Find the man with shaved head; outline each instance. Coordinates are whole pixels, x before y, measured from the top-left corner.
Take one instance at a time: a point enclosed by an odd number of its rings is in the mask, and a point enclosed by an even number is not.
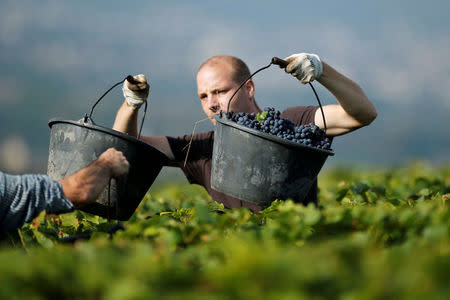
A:
[[[202,64],[199,69],[197,75],[197,80],[198,96],[200,99],[203,110],[210,120],[215,126],[215,122],[213,115],[217,113],[221,110],[226,112],[229,99],[240,84],[250,76],[250,72],[246,64],[241,60],[235,57],[229,56],[214,56]],[[254,84],[252,80],[248,80],[246,84],[240,89],[231,103],[230,110],[237,112],[256,113],[261,111],[254,98]],[[212,97],[208,94],[215,93]]]
[[[341,135],[370,124],[378,116],[375,107],[358,84],[340,73],[323,61],[316,54],[300,53],[284,58],[288,63],[285,70],[304,84],[316,80],[335,96],[337,104],[323,106],[327,126],[326,135],[330,137]],[[175,137],[142,137],[140,138],[166,154],[170,161],[169,165],[180,167],[183,171],[190,183],[202,185],[216,202],[222,203],[228,208],[245,206],[255,211],[261,210],[259,206],[224,194],[213,190],[210,182],[212,153],[214,138],[214,131],[198,133],[194,135],[186,164],[184,165],[188,144],[191,139],[190,135]],[[228,101],[239,86],[251,75],[247,66],[241,59],[231,56],[222,55],[210,58],[200,66],[197,75],[197,91],[203,111],[215,126],[214,114],[227,110]],[[148,87],[145,76],[139,75],[134,78],[140,82],[140,86],[124,81],[123,88],[125,101],[118,111],[114,125],[114,129],[137,137],[137,118],[139,107],[146,101],[148,94]],[[324,130],[324,122],[318,106],[295,106],[282,111],[280,118],[289,118],[296,126],[303,124],[314,123]],[[250,78],[244,84],[230,104],[230,110],[234,112],[258,113],[262,111],[255,100],[255,84]],[[317,181],[312,187],[302,203],[312,202],[317,204]]]

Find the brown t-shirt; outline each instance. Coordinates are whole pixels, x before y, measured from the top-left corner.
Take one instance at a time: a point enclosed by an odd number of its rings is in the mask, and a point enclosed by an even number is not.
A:
[[[187,166],[183,166],[189,143],[191,139],[191,135],[187,135],[179,137],[167,137],[176,161],[180,162],[182,170],[190,183],[202,185],[216,202],[221,203],[227,208],[246,207],[258,212],[261,208],[257,205],[223,194],[212,189],[210,181],[214,138],[214,131],[197,133],[193,136],[186,165]],[[318,107],[314,106],[298,106],[284,110],[279,117],[289,119],[297,126],[303,124],[314,123],[314,119],[315,113]],[[312,202],[317,204],[317,179],[302,203],[307,203]]]

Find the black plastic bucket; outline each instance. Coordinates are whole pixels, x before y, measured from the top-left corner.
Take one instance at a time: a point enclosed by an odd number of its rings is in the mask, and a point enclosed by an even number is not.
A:
[[[216,190],[239,199],[256,204],[263,207],[269,206],[274,199],[293,199],[301,202],[307,194],[329,155],[334,155],[335,152],[306,146],[243,126],[229,120],[224,116],[215,115],[216,123],[212,163],[211,180],[211,187]]]
[[[83,211],[107,218],[122,220],[128,220],[132,215],[168,159],[165,155],[153,147],[133,137],[111,129],[95,125],[91,122],[86,122],[82,119],[77,121],[53,119],[48,122],[51,129],[49,150],[48,167],[47,174],[56,180],[62,179],[88,165],[95,160],[106,150],[111,147],[123,152],[130,164],[129,174],[118,180],[112,179],[110,185],[106,187],[95,203],[82,207]]]
[[[265,207],[269,206],[275,199],[292,199],[299,203],[303,201],[316,179],[328,156],[333,156],[334,152],[300,144],[240,125],[227,119],[226,114],[222,113],[214,116],[216,121],[212,162],[211,179],[211,187],[217,191],[221,192],[233,197]],[[287,67],[287,62],[278,58],[274,57],[269,65],[258,70],[243,82],[231,97],[228,103],[227,113],[234,96],[247,80],[257,73],[273,64],[283,67]],[[310,84],[319,103],[326,129],[325,118],[320,101],[312,85]]]
[[[112,147],[122,152],[127,159],[130,165],[128,174],[118,180],[111,179],[110,183],[101,194],[95,203],[84,206],[81,210],[110,219],[126,220],[130,218],[167,161],[167,157],[157,149],[139,140],[146,114],[147,106],[146,102],[139,132],[137,139],[129,135],[104,127],[96,125],[91,118],[95,107],[113,88],[123,83],[123,79],[108,89],[95,103],[91,108],[90,114],[78,121],[53,119],[48,122],[51,130],[47,174],[56,180],[62,179],[87,166],[99,157],[103,152]],[[125,79],[131,83],[140,84],[129,74]]]

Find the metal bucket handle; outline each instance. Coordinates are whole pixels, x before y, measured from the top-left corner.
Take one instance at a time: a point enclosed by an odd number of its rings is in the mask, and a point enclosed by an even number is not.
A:
[[[92,124],[92,117],[93,111],[94,109],[101,100],[114,88],[119,85],[123,83],[124,79],[133,84],[138,84],[141,82],[136,81],[133,76],[129,75],[119,82],[115,84],[104,93],[94,104],[91,109],[89,116],[86,113],[83,120],[85,124],[86,123],[90,121]],[[137,139],[139,139],[140,138],[142,129],[146,114],[147,108],[147,101],[145,101],[144,111],[139,132]]]
[[[243,81],[230,98],[228,102],[227,109],[227,115],[228,115],[230,104],[233,98],[246,82],[259,72],[270,67],[272,64],[277,65],[281,68],[285,68],[288,64],[288,62],[284,60],[277,57],[272,57],[270,64],[259,69],[250,75],[248,78]],[[311,82],[308,83],[311,87],[314,93],[319,105],[322,114],[324,125],[325,130],[326,132],[327,128],[325,117],[321,103],[314,87],[313,86]]]

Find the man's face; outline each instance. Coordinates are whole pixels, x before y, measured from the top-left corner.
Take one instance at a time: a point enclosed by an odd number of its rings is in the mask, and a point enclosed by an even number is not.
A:
[[[202,108],[207,116],[215,126],[215,120],[213,119],[213,115],[219,113],[221,110],[226,113],[228,102],[240,83],[233,82],[232,73],[232,66],[228,63],[224,62],[220,62],[213,65],[207,65],[201,68],[197,75],[197,81],[198,95],[201,101]],[[255,109],[253,103],[253,81],[248,81],[239,91],[234,97],[230,105],[230,109],[234,112],[245,112],[252,113]]]

